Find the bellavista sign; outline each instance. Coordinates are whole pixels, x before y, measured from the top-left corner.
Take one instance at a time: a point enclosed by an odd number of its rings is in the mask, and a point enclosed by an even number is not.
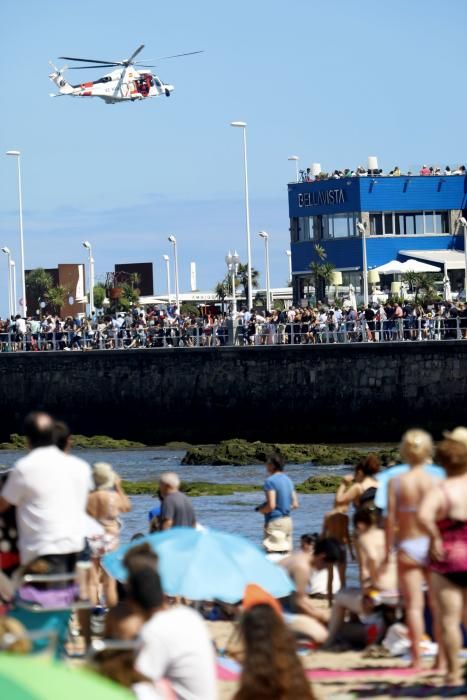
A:
[[[344,189],[332,189],[330,190],[325,190],[313,192],[302,193],[298,194],[298,206],[302,208],[305,207],[315,207],[325,205],[329,205],[345,203]]]

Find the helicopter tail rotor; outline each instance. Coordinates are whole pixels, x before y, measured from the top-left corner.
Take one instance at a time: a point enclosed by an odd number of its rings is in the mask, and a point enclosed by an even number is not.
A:
[[[73,94],[73,88],[66,80],[63,76],[64,71],[67,70],[68,66],[65,66],[60,69],[55,66],[50,60],[49,63],[54,71],[49,76],[50,80],[59,88],[59,95],[69,94]]]

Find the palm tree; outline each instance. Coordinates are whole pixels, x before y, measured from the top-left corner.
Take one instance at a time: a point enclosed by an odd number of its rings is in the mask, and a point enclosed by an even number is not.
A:
[[[66,303],[67,297],[69,293],[65,287],[61,286],[51,287],[47,292],[45,296],[46,296],[48,306],[53,314],[59,314],[62,306]]]
[[[436,288],[434,283],[441,275],[431,273],[415,272],[409,271],[402,276],[402,280],[408,283],[412,291],[415,291],[415,302],[417,302],[421,290],[424,290],[426,296],[430,297],[436,295]]]
[[[225,279],[216,284],[214,291],[217,299],[221,300],[222,313],[226,312],[225,311],[225,299],[228,294],[227,280]]]
[[[239,285],[243,286],[243,291],[247,304],[248,302],[248,265],[246,264],[239,263],[238,268],[237,277],[239,281]],[[259,274],[258,270],[252,267],[251,272],[252,288],[257,290],[258,286],[258,282]]]
[[[327,254],[325,250],[320,244],[314,244],[314,251],[319,261],[312,261],[309,266],[312,271],[312,274],[314,282],[316,301],[326,295],[326,287],[332,283],[332,274],[335,268],[334,264],[327,261]]]

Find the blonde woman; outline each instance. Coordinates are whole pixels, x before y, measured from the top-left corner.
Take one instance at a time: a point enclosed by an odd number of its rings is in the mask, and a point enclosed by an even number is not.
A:
[[[406,618],[411,643],[412,659],[412,667],[419,668],[421,664],[420,642],[424,633],[424,614],[425,599],[424,592],[428,583],[428,560],[430,540],[417,517],[421,502],[427,494],[440,480],[424,469],[432,463],[433,445],[431,436],[425,431],[416,429],[408,431],[403,435],[400,450],[401,458],[409,465],[409,470],[392,478],[389,483],[388,496],[388,513],[386,521],[386,563],[393,549],[397,548],[398,573],[400,591],[405,604]],[[435,624],[435,637],[439,638],[438,631]]]
[[[119,535],[121,527],[120,514],[131,511],[131,503],[122,488],[120,478],[108,463],[100,462],[93,465],[93,477],[95,485],[95,489],[88,497],[87,511],[89,515],[99,522],[105,530],[105,534],[90,539],[89,543],[92,551],[92,572],[91,599],[94,604],[98,603],[101,584],[107,607],[113,607],[118,602],[116,584],[115,580],[108,576],[101,566],[101,557],[106,553],[115,549],[119,546]]]

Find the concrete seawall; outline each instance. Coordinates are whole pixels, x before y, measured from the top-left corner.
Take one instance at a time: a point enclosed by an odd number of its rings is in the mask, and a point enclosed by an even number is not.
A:
[[[228,348],[199,348],[117,351],[20,353],[0,355],[0,439],[6,439],[10,433],[20,431],[22,418],[30,410],[42,408],[69,422],[74,432],[90,435],[99,434],[136,439],[153,445],[172,440],[205,443],[231,437],[289,442],[340,441],[344,442],[398,440],[402,431],[411,426],[423,426],[439,436],[443,429],[467,423],[467,341],[434,342],[406,343]]]

